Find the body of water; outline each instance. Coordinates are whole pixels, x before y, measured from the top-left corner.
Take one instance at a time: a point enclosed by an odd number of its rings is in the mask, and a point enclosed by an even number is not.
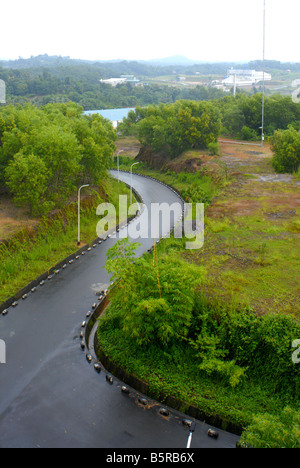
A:
[[[95,114],[99,114],[105,118],[111,121],[115,127],[119,124],[118,123],[122,121],[125,116],[126,118],[131,110],[135,110],[135,108],[122,108],[120,109],[109,109],[97,110],[85,111],[84,114],[89,115]]]

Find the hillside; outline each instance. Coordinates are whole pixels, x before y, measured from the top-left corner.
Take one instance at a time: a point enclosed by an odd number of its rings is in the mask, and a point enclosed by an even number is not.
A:
[[[204,247],[200,250],[188,251],[183,254],[188,261],[205,267],[208,273],[207,281],[204,288],[207,295],[227,303],[244,304],[259,314],[279,312],[300,316],[299,289],[300,224],[299,226],[300,206],[299,194],[300,182],[296,176],[285,174],[275,174],[271,166],[272,151],[267,143],[264,147],[226,142],[220,144],[220,156],[211,156],[205,151],[194,150],[185,152],[177,158],[164,165],[163,171],[136,168],[136,171],[148,172],[181,191],[187,189],[183,174],[199,174],[199,176],[212,178],[217,184],[222,180],[225,186],[206,210],[206,226]],[[125,157],[136,158],[139,152],[139,142],[130,137],[117,140],[118,151],[122,149]]]

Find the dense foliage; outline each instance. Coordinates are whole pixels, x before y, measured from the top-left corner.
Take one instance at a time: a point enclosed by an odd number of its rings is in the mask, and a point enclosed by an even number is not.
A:
[[[239,137],[253,137],[258,134],[261,123],[261,97],[257,97],[257,109],[247,109],[241,101],[237,106],[230,107],[237,101],[232,97],[218,89],[201,85],[192,87],[184,86],[169,86],[165,83],[154,84],[148,79],[158,77],[175,78],[180,75],[193,76],[198,75],[207,82],[211,81],[213,76],[223,77],[230,67],[238,65],[233,63],[204,63],[180,65],[135,62],[126,61],[104,62],[93,62],[78,60],[72,60],[67,57],[50,57],[45,55],[26,59],[4,62],[0,68],[0,78],[6,82],[7,88],[7,102],[12,104],[30,102],[39,106],[49,103],[76,102],[86,110],[144,106],[163,103],[173,103],[180,99],[197,100],[205,100],[218,99],[224,97],[229,98],[230,104],[224,126],[229,132],[240,133]],[[293,106],[289,97],[283,98],[280,102],[273,102],[271,107],[266,106],[266,134],[272,134],[275,129],[286,129],[286,122],[291,123],[295,120],[299,122],[299,110],[298,117],[294,118]],[[143,86],[136,87],[129,83],[114,88],[99,81],[113,77],[119,77],[123,74],[135,76],[140,79]],[[274,61],[265,61],[266,70],[276,75],[282,73],[288,69],[293,72],[299,72],[300,64],[285,64]],[[247,64],[246,68],[251,69],[261,70],[263,64],[259,61]],[[238,90],[237,97],[247,97],[248,93]],[[261,88],[253,87],[248,94],[255,94]],[[249,128],[253,131],[249,134]],[[243,126],[247,127],[242,131]]]
[[[274,168],[277,172],[282,173],[286,172],[291,173],[297,172],[300,166],[300,132],[291,126],[287,130],[281,131],[276,131],[273,136],[271,140],[272,145],[272,149],[274,152],[274,157],[272,163]]]
[[[211,143],[215,143],[218,138],[221,126],[220,116],[218,111],[215,106],[209,102],[202,102],[183,100],[172,104],[168,104],[157,106],[150,106],[146,108],[138,108],[134,111],[131,111],[128,116],[120,126],[120,131],[127,134],[135,130],[142,145],[143,146],[149,146],[155,152],[163,151],[172,158],[177,156],[187,149],[196,148],[207,148]]]
[[[115,147],[114,143],[116,135],[110,122],[104,119],[100,115],[86,116],[82,115],[82,108],[72,102],[68,104],[51,104],[38,108],[30,104],[22,106],[5,106],[0,111],[0,181],[2,188],[8,188],[14,197],[16,203],[20,205],[27,205],[34,214],[49,212],[53,207],[58,206],[70,196],[79,183],[97,184],[106,175]]]
[[[262,114],[262,94],[249,95],[241,92],[236,97],[230,96],[212,100],[208,103],[185,101],[178,101],[173,105],[150,106],[146,108],[137,106],[135,110],[130,112],[119,127],[119,131],[124,135],[137,135],[143,145],[151,145],[154,151],[160,151],[166,146],[172,156],[180,154],[184,149],[196,147],[211,147],[219,134],[229,137],[245,140],[259,140],[261,136]],[[294,103],[290,96],[274,95],[265,99],[265,127],[264,132],[266,136],[272,136],[277,129],[285,130],[291,125],[295,130],[300,130],[300,104]]]
[[[252,96],[240,93],[235,98],[232,96],[227,96],[217,101],[216,104],[221,111],[223,128],[222,133],[226,135],[247,140],[257,139],[261,136],[262,114],[262,94],[259,93]],[[300,126],[300,104],[294,103],[290,96],[273,95],[265,99],[265,108],[264,112],[265,126],[264,131],[267,136],[273,135],[274,131],[278,129],[285,129],[291,124],[296,128]]]
[[[145,258],[135,259],[134,252],[138,244],[130,244],[128,239],[124,239],[110,249],[106,266],[108,272],[113,273],[113,278],[118,284],[115,290],[112,305],[113,310],[118,312],[125,333],[136,340],[141,345],[157,344],[163,346],[187,335],[191,319],[191,314],[193,306],[193,297],[197,278],[199,282],[199,270],[195,268],[183,268],[183,262],[178,259],[174,259],[158,264],[157,259],[153,258],[153,263],[149,263]],[[138,274],[138,281],[136,281],[136,274]],[[181,288],[184,282],[185,288]]]
[[[119,77],[121,73],[127,74],[136,68],[140,68],[140,71],[144,71],[142,67],[131,67],[127,65],[120,65],[115,73],[114,68],[86,65],[82,65],[60,66],[49,68],[41,68],[14,70],[0,69],[0,78],[6,82],[7,90],[7,102],[12,104],[30,102],[38,106],[50,103],[62,103],[72,101],[80,105],[86,110],[133,107],[154,104],[173,102],[179,99],[208,100],[224,96],[223,92],[215,88],[208,88],[200,85],[193,88],[167,86],[146,82],[149,73],[157,71],[155,67],[146,67],[145,73],[149,69],[148,73],[141,76],[143,86],[135,86],[130,83],[120,84],[115,87],[105,83],[101,83],[100,80],[115,76]]]
[[[296,367],[292,361],[291,345],[296,336],[300,335],[300,325],[294,317],[277,314],[260,317],[248,310],[229,309],[226,305],[212,303],[195,291],[201,284],[205,277],[204,271],[178,259],[177,255],[166,254],[158,260],[156,253],[152,258],[135,258],[134,253],[137,244],[131,244],[125,239],[112,248],[108,253],[107,269],[118,283],[113,294],[108,320],[111,315],[118,316],[119,325],[127,335],[133,338],[141,345],[154,344],[158,346],[167,346],[183,340],[194,350],[194,355],[199,361],[199,369],[207,373],[220,375],[227,378],[231,385],[236,386],[245,373],[259,380],[264,380],[273,391],[299,397],[300,380]]]

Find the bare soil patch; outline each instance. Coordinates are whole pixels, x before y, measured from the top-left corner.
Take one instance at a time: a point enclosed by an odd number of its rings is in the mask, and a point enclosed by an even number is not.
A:
[[[32,226],[36,226],[38,222],[38,219],[30,217],[28,213],[25,209],[16,207],[11,198],[4,195],[0,197],[0,241],[12,235],[25,227]]]

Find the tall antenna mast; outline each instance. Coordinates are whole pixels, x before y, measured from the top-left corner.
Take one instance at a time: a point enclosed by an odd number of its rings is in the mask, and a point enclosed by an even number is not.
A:
[[[261,145],[263,148],[264,144],[264,123],[265,103],[265,56],[266,36],[266,0],[263,0],[263,87],[262,108],[262,124],[261,131],[262,129]]]

